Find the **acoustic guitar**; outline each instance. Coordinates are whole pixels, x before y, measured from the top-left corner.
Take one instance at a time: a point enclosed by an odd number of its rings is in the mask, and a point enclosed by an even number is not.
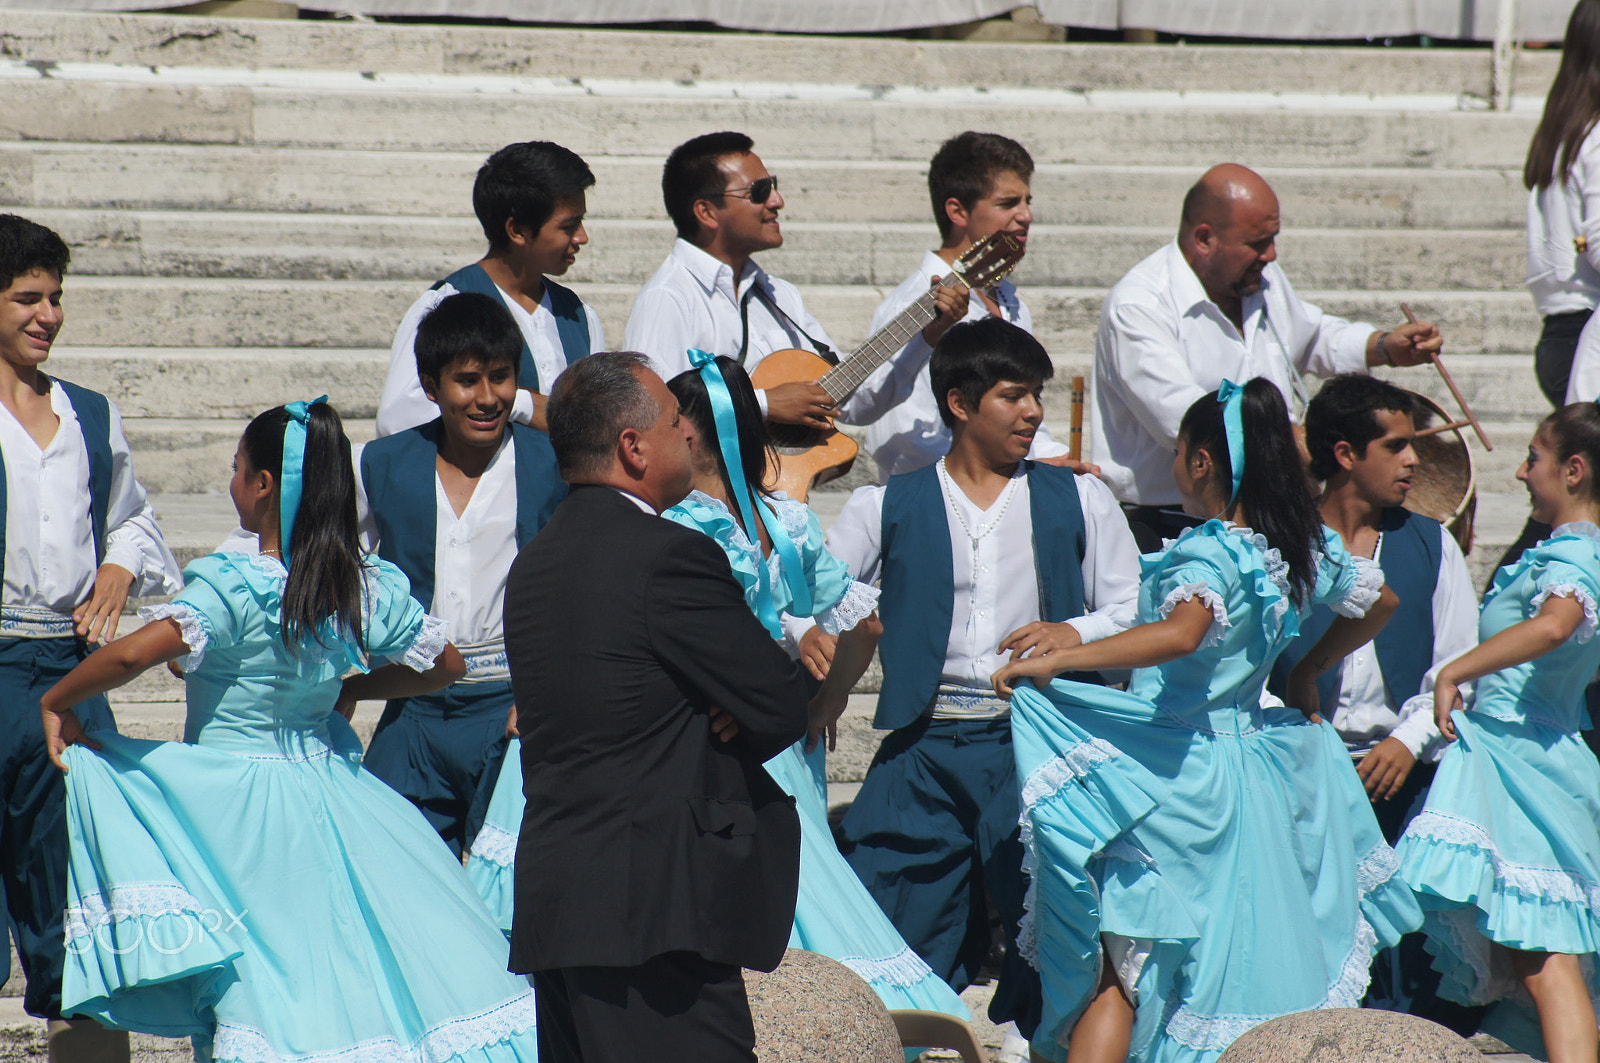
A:
[[[932,287],[836,366],[811,351],[790,348],[769,354],[751,373],[752,385],[761,390],[796,381],[817,381],[835,403],[841,403],[863,384],[867,378],[937,316],[936,289]],[[794,498],[805,501],[811,488],[847,474],[859,450],[855,441],[836,428],[822,429],[768,422],[768,430],[778,457],[767,481]],[[973,290],[992,286],[1010,273],[1022,258],[1025,246],[1009,233],[997,232],[974,245],[953,264],[936,288],[948,288],[960,283]]]

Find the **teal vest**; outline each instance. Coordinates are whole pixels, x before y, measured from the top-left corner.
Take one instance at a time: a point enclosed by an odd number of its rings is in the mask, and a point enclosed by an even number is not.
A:
[[[935,695],[946,654],[953,614],[953,548],[936,465],[891,478],[883,496],[881,597],[878,606],[885,630],[879,645],[884,674],[874,726],[885,731],[909,726],[925,713]],[[1069,470],[1029,461],[1026,466],[1042,618],[1057,623],[1083,614],[1082,563],[1086,549],[1084,522],[1074,474]],[[1099,676],[1072,674],[1066,677],[1099,683]]]
[[[1400,598],[1399,608],[1374,640],[1374,647],[1390,700],[1397,707],[1420,691],[1424,675],[1433,663],[1434,621],[1432,603],[1439,576],[1444,531],[1439,522],[1396,507],[1384,512],[1380,549],[1376,560],[1383,570],[1385,581]],[[1336,614],[1327,606],[1317,606],[1301,625],[1301,633],[1276,660],[1269,681],[1269,689],[1281,698],[1286,690],[1288,673],[1329,628]],[[1319,677],[1317,686],[1324,713],[1331,720],[1342,682],[1342,664]]]
[[[378,555],[401,569],[410,580],[412,596],[429,609],[434,596],[437,506],[436,483],[438,444],[442,421],[436,420],[368,443],[362,452],[360,474],[379,536]],[[566,484],[557,475],[554,453],[546,434],[516,423],[510,425],[514,455],[517,498],[516,542],[519,549],[539,532],[567,492]]]
[[[113,463],[110,442],[110,405],[103,395],[58,378],[51,378],[55,385],[62,387],[73,407],[88,456],[90,515],[97,567],[104,559]],[[4,575],[6,504],[7,489],[3,453],[0,453],[0,583]]]
[[[544,283],[549,294],[552,311],[556,320],[558,335],[568,366],[591,353],[591,343],[583,304],[577,294],[545,277]],[[456,271],[433,285],[431,290],[436,290],[446,284],[461,292],[471,292],[502,299],[500,291],[480,265],[474,263]],[[524,336],[518,373],[518,386],[536,391],[544,391],[527,342]]]

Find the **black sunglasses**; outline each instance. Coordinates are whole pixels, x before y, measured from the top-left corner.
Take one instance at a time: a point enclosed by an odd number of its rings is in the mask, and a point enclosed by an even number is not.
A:
[[[724,191],[722,195],[733,195],[749,199],[752,203],[765,204],[771,197],[778,187],[778,177],[770,175],[757,180],[750,185],[739,189],[729,189]]]

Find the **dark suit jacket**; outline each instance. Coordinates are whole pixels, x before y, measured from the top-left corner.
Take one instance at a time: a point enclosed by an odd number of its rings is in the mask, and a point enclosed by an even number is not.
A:
[[[780,962],[790,933],[798,881],[799,825],[792,801],[767,774],[762,763],[802,736],[807,722],[806,688],[799,665],[788,658],[751,613],[720,549],[711,538],[644,512],[610,487],[575,486],[544,529],[518,554],[504,594],[506,643],[519,718],[526,807],[518,845],[510,970],[520,973],[573,966],[633,966],[664,952],[684,950],[718,962],[769,971]],[[719,705],[739,723],[741,735],[728,744],[712,736],[707,709]]]

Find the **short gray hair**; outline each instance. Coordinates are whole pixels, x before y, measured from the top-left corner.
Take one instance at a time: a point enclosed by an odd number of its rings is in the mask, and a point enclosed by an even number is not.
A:
[[[571,364],[558,379],[549,398],[547,410],[548,433],[563,479],[599,474],[608,468],[620,433],[627,428],[643,431],[651,427],[663,411],[636,374],[638,370],[652,370],[647,356],[633,351],[617,351],[592,354]]]

